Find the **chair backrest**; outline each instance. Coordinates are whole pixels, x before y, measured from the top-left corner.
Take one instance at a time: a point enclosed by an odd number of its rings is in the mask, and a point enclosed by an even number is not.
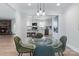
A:
[[[14,38],[15,44],[18,44],[21,39],[19,38],[21,37],[15,36]]]
[[[19,43],[21,39],[19,38],[21,37],[16,36],[15,35],[14,40],[16,47],[17,51],[18,51],[20,44],[21,43]]]
[[[37,46],[34,51],[34,54],[32,55],[37,56],[55,56],[55,49],[53,47],[49,46]]]
[[[60,39],[61,43],[62,41],[62,46],[61,47],[64,52],[66,46],[67,38],[66,36],[62,36]]]

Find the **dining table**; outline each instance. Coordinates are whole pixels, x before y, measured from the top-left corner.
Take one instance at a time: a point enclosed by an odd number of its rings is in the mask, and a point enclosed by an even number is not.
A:
[[[59,41],[61,40],[55,39],[50,39],[46,38],[42,39],[32,38],[31,37],[28,43],[24,43],[20,42],[20,44],[24,47],[32,49],[34,49],[38,46],[50,46],[54,48],[56,48],[62,45],[63,44]]]
[[[24,47],[32,49],[33,51],[32,52],[33,52],[33,55],[35,55],[35,56],[46,56],[47,55],[48,56],[49,55],[50,56],[50,55],[53,55],[54,56],[55,54],[54,51],[56,52],[56,49],[59,47],[63,44],[60,42],[60,40],[57,40],[57,39],[41,38],[41,39],[38,39],[38,38],[30,38],[30,40],[28,41],[28,43],[22,43],[22,42],[19,43]],[[43,53],[41,49],[43,49]],[[50,50],[50,53],[49,53]],[[55,50],[53,51],[53,50]],[[50,49],[51,48],[51,49]],[[49,50],[49,51],[48,50]],[[40,51],[41,51],[41,52]],[[45,51],[45,52],[44,52]],[[48,51],[48,52],[47,51]],[[52,51],[52,52],[51,51]],[[47,53],[46,53],[47,52]],[[52,53],[53,52],[53,53]]]

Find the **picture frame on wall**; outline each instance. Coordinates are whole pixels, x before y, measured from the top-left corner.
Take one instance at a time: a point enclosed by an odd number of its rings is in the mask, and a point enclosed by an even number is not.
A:
[[[32,27],[32,30],[37,30],[37,27]]]
[[[37,26],[37,23],[32,23],[32,26]]]

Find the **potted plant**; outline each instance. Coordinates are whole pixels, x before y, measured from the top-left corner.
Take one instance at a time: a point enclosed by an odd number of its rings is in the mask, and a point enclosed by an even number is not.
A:
[[[37,33],[35,37],[36,38],[42,38],[43,36],[43,34],[41,33]]]
[[[34,38],[35,43],[36,42],[40,42],[40,41],[43,36],[43,34],[41,33],[36,33],[35,37]]]

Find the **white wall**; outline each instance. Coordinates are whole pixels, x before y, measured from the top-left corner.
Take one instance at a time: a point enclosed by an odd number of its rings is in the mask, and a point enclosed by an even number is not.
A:
[[[67,11],[67,13],[66,11],[64,15],[65,19],[64,17],[66,24],[66,33],[68,41],[67,40],[67,45],[76,51],[79,52],[79,43],[78,45],[79,41],[79,4],[74,4],[76,5],[72,5],[72,7],[70,7]]]
[[[64,14],[58,14],[58,26],[59,30],[58,28],[58,33],[55,33],[53,29],[53,38],[59,40],[62,35],[65,35],[65,21],[63,15]],[[52,26],[53,26],[53,22],[52,21]],[[53,17],[52,20],[54,20]],[[53,27],[52,27],[52,28],[53,28]]]
[[[17,11],[15,15],[15,19],[16,21],[14,31],[15,29],[15,34],[21,38],[23,43],[27,43],[27,35],[26,28],[27,30],[26,25],[26,21],[28,19],[29,21],[28,17],[27,19],[19,12]]]
[[[11,29],[13,35],[14,33],[14,29],[15,19],[11,19]]]
[[[19,12],[16,12],[15,15],[15,21],[16,19],[14,27],[15,32],[14,33],[19,36],[21,35],[20,31],[21,33],[20,25],[21,27],[21,20]]]

